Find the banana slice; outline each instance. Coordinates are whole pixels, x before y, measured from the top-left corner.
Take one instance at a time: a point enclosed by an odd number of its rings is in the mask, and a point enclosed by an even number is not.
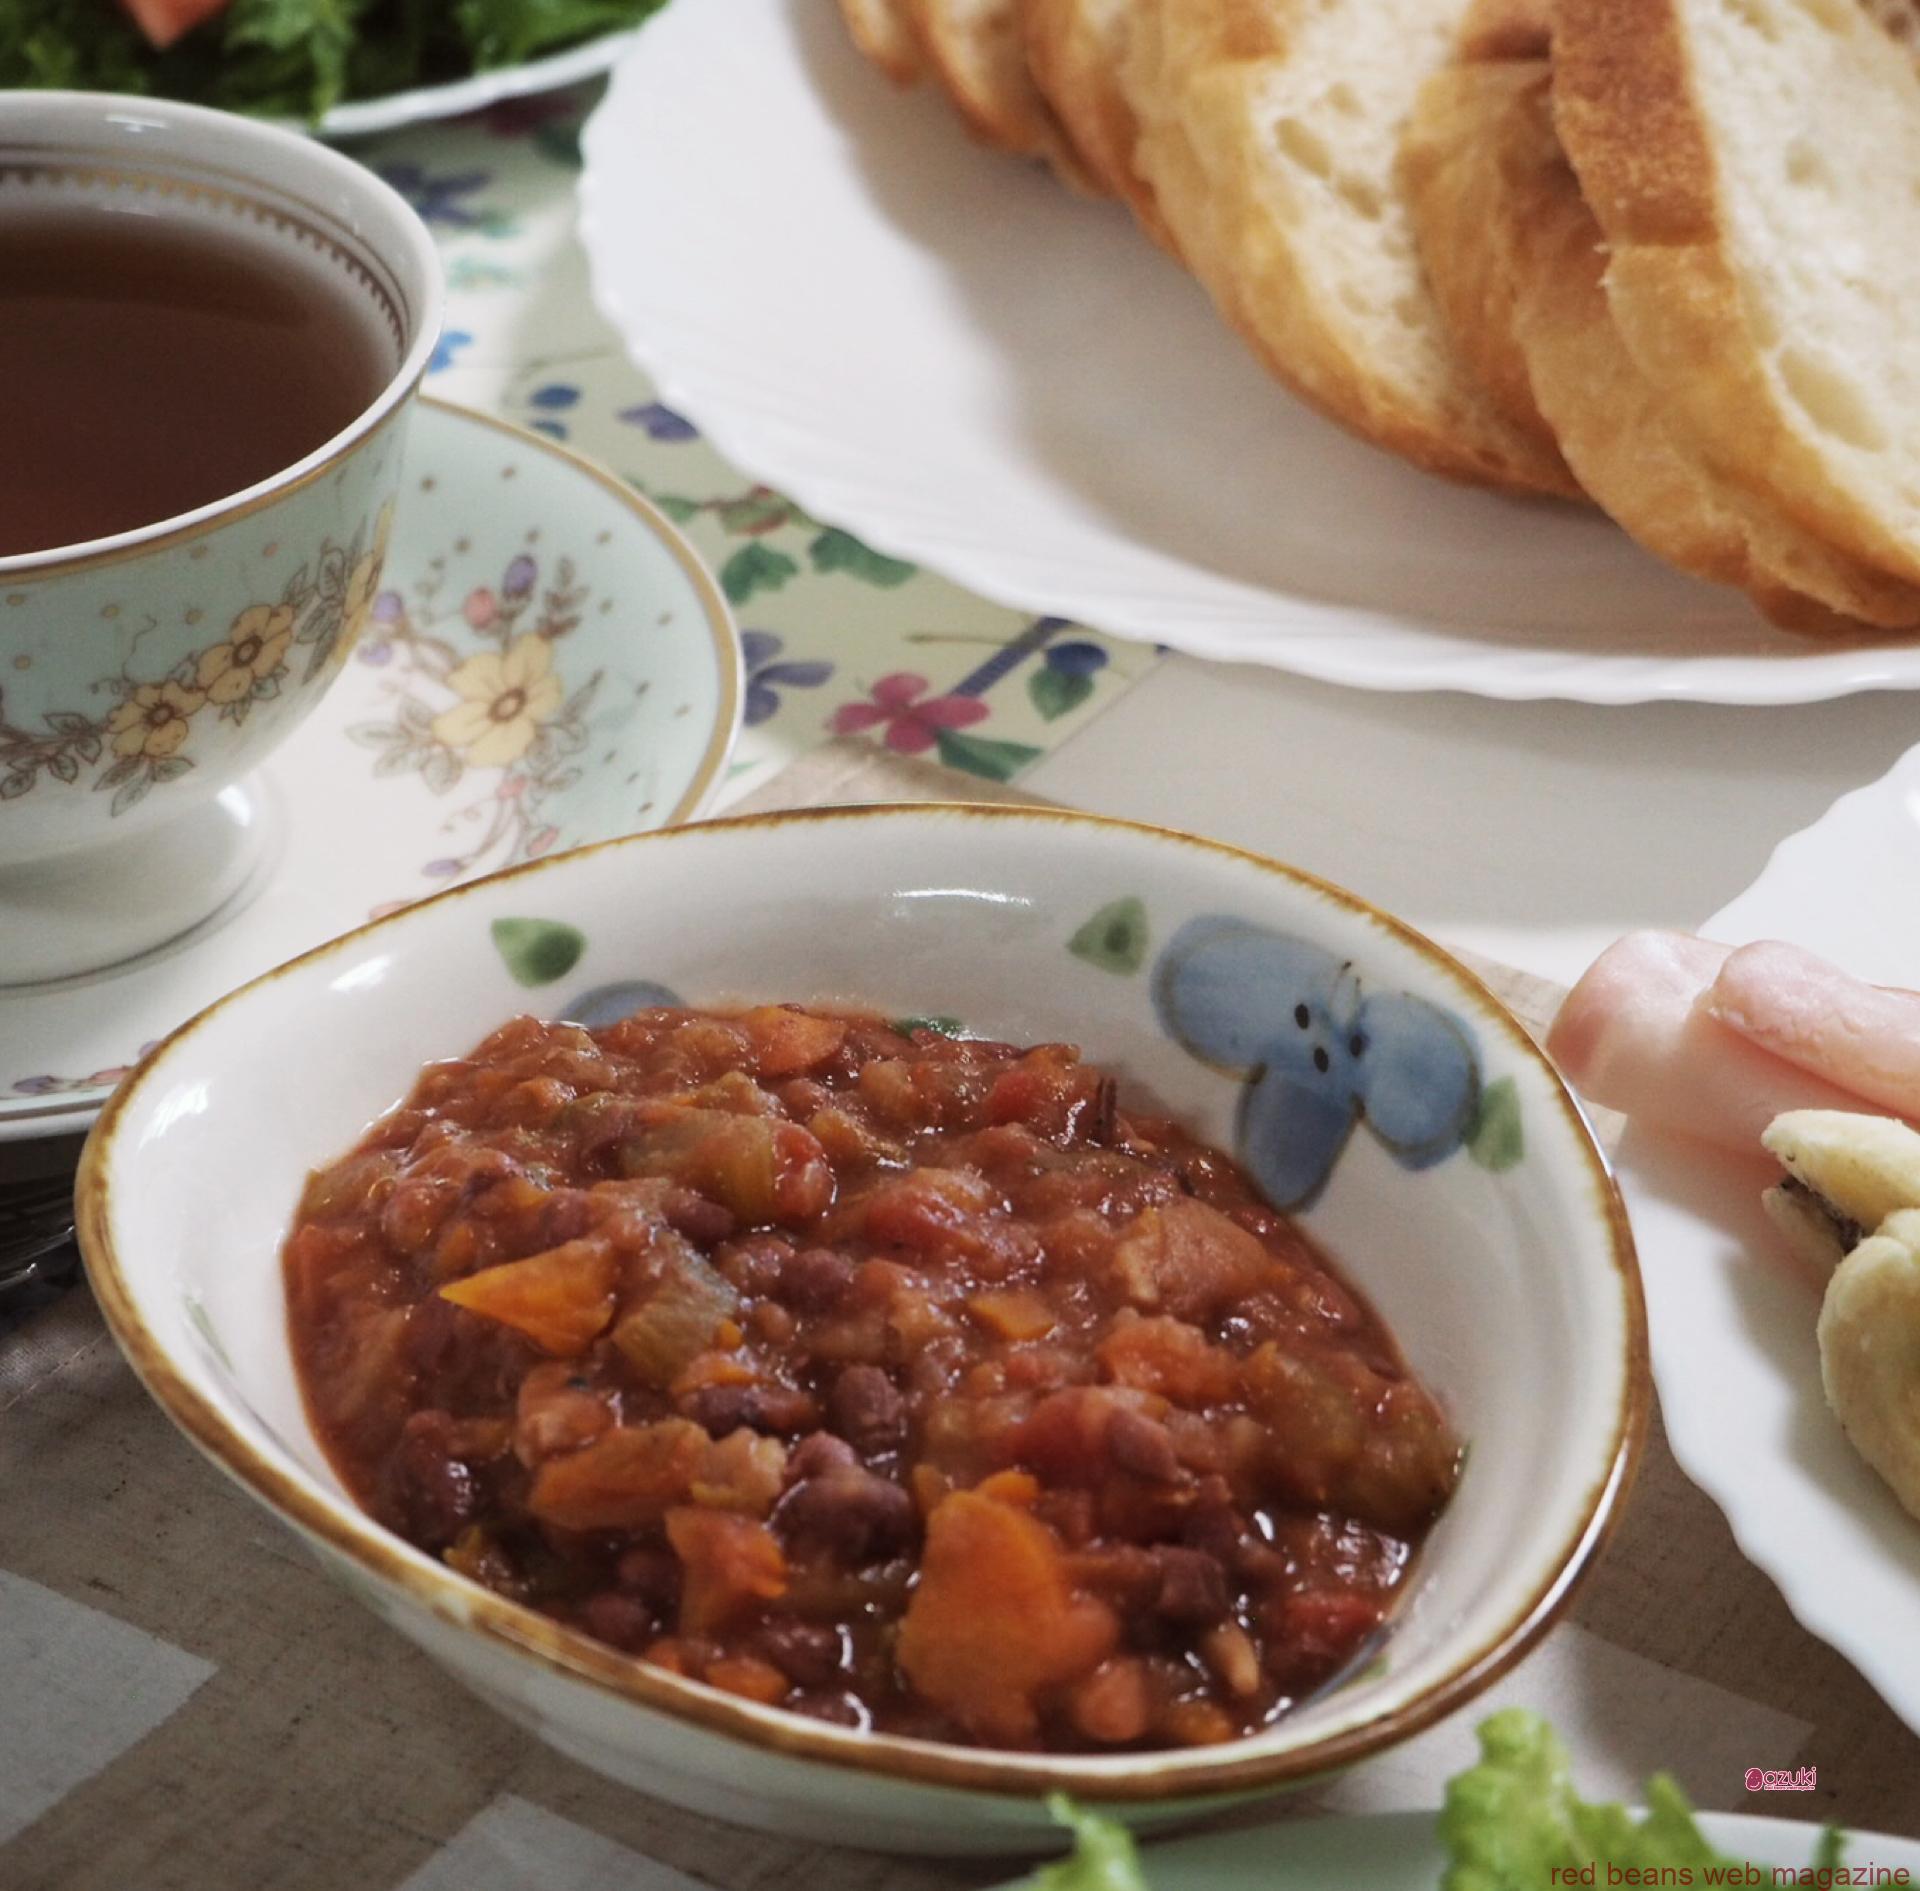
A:
[[[1835,1271],[1826,1291],[1818,1325],[1823,1380],[1828,1401],[1854,1448],[1883,1477],[1907,1511],[1920,1519],[1920,1209],[1905,1208],[1888,1217],[1879,1230],[1854,1248]]]
[[[1920,1134],[1896,1118],[1831,1110],[1798,1110],[1775,1117],[1761,1141],[1788,1172],[1787,1193],[1796,1185],[1825,1209],[1837,1248],[1826,1264],[1836,1265],[1840,1256],[1897,1210],[1920,1205]]]
[[[1787,1179],[1762,1197],[1768,1214],[1800,1257],[1830,1272],[1817,1328],[1825,1396],[1850,1442],[1913,1516],[1920,1519],[1920,1133],[1895,1118],[1810,1109],[1777,1116],[1761,1140],[1787,1170]]]

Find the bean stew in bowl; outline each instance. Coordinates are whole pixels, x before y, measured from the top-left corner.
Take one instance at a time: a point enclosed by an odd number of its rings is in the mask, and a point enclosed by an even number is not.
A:
[[[1116,822],[1036,811],[903,808],[716,823],[592,848],[457,890],[338,941],[220,1003],[157,1050],[101,1119],[82,1171],[81,1232],[97,1294],[128,1356],[174,1419],[390,1624],[564,1752],[664,1798],[769,1829],[900,1850],[999,1850],[1047,1844],[1043,1796],[1061,1788],[1151,1826],[1348,1765],[1466,1702],[1545,1630],[1598,1545],[1630,1472],[1647,1401],[1638,1274],[1607,1169],[1551,1067],[1482,986],[1423,940],[1339,890],[1238,851]]]
[[[317,1428],[346,1483],[382,1523],[463,1575],[673,1672],[834,1723],[937,1740],[1071,1752],[1215,1744],[1263,1727],[1347,1666],[1376,1636],[1417,1543],[1455,1483],[1459,1444],[1373,1314],[1231,1160],[1166,1121],[1121,1108],[1116,1080],[1057,1043],[1025,1050],[863,1016],[770,1005],[734,1014],[648,1008],[597,1032],[521,1017],[461,1060],[428,1068],[404,1103],[309,1187],[285,1259],[294,1348]]]

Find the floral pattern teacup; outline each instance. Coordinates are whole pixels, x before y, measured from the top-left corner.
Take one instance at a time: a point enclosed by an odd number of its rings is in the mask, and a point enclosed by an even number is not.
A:
[[[270,824],[264,803],[236,785],[313,707],[352,649],[378,593],[411,402],[440,327],[441,283],[431,238],[402,200],[370,173],[309,140],[230,116],[157,101],[17,93],[0,100],[0,201],[29,205],[55,192],[240,235],[289,270],[324,271],[351,285],[352,303],[388,357],[388,380],[351,427],[269,481],[195,511],[91,543],[0,558],[0,985],[72,975],[125,959],[193,926],[254,875]]]

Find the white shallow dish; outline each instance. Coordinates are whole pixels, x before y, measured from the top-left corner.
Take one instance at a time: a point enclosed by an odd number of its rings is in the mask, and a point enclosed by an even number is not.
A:
[[[919,561],[995,600],[1224,660],[1258,661],[1344,685],[1617,703],[1664,699],[1770,704],[1920,684],[1920,642],[1839,647],[1777,633],[1730,593],[1677,577],[1594,513],[1500,499],[1421,475],[1337,430],[1277,388],[1215,315],[1198,287],[1115,207],[1074,198],[1041,170],[972,145],[931,88],[901,93],[857,55],[833,7],[810,0],[734,0],[730,6],[673,5],[639,31],[586,135],[582,227],[598,299],[635,359],[731,460],[886,551]],[[805,215],[780,215],[767,194],[773,177]]]
[[[614,65],[633,35],[628,30],[604,35],[567,50],[516,65],[477,73],[462,79],[334,106],[314,128],[321,136],[344,139],[381,133],[477,111],[510,99],[532,96],[598,77]]]
[[[1151,1825],[1333,1771],[1453,1711],[1514,1662],[1562,1609],[1628,1480],[1647,1401],[1638,1281],[1623,1213],[1582,1117],[1519,1024],[1436,948],[1348,896],[1259,858],[1159,830],[1036,809],[881,808],[715,823],[617,842],[489,878],[334,942],[228,998],[169,1040],[113,1098],[89,1142],[80,1187],[81,1241],[105,1316],[156,1398],[219,1465],[296,1529],[368,1604],[491,1701],[578,1760],[701,1813],[802,1836],[885,1849],[993,1852],[1047,1843],[1041,1794],[1063,1788]],[[471,1585],[378,1527],[348,1499],[314,1440],[289,1359],[278,1250],[306,1172],[346,1148],[428,1060],[458,1054],[515,1011],[591,1017],[651,1000],[635,982],[698,1002],[786,998],[870,1003],[887,1015],[951,1014],[987,1034],[1031,1042],[1069,1035],[1257,1170],[1311,1138],[1260,1136],[1275,1107],[1321,1111],[1329,1084],[1366,1099],[1366,1122],[1319,1152],[1326,1185],[1304,1219],[1374,1302],[1470,1443],[1468,1465],[1376,1659],[1257,1737],[1222,1748],[1085,1758],[1001,1754],[852,1732],[736,1699],[628,1659]],[[1218,1055],[1223,1035],[1260,1063],[1241,1136],[1242,1079],[1168,1037],[1154,995],[1168,990]],[[1223,914],[1252,959],[1190,951],[1188,924]],[[1425,1168],[1404,1167],[1382,1138],[1439,1110]]]
[[[1774,1173],[1762,1158],[1751,1164],[1634,1132],[1621,1149],[1619,1165],[1645,1267],[1654,1362],[1665,1426],[1676,1460],[1720,1506],[1744,1552],[1773,1579],[1799,1621],[1846,1656],[1911,1728],[1920,1733],[1920,1528],[1847,1442],[1823,1397],[1817,1341],[1818,1290],[1786,1263],[1757,1197]],[[1774,938],[1798,943],[1877,983],[1920,987],[1920,748],[1878,782],[1842,798],[1819,822],[1782,843],[1754,885],[1699,928],[1704,936],[1734,944]]]
[[[1414,1813],[1282,1824],[1157,1845],[1142,1854],[1151,1891],[1439,1891],[1445,1859],[1432,1814]],[[1819,1836],[1816,1824],[1744,1815],[1702,1813],[1698,1822],[1712,1846],[1735,1860],[1796,1872],[1807,1865]],[[1859,1833],[1849,1837],[1845,1855],[1850,1868],[1906,1869],[1909,1883],[1920,1876],[1920,1841]]]
[[[72,981],[0,988],[0,1142],[82,1131],[141,1052],[212,1000],[276,964],[387,909],[530,857],[694,817],[718,787],[736,729],[742,694],[738,637],[719,589],[675,527],[625,484],[542,437],[462,408],[424,399],[413,423],[383,587],[356,650],[320,705],[256,775],[226,792],[268,834],[262,870],[227,906],[183,937],[124,965]]]

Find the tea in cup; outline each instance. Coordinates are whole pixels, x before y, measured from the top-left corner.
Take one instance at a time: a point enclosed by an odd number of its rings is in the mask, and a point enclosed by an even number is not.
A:
[[[431,237],[404,201],[370,172],[309,139],[244,119],[174,103],[77,94],[0,94],[0,354],[8,386],[9,449],[0,468],[0,985],[59,978],[119,962],[189,930],[257,876],[272,830],[270,799],[245,778],[313,707],[350,652],[379,584],[411,404],[440,330],[442,284]]]

